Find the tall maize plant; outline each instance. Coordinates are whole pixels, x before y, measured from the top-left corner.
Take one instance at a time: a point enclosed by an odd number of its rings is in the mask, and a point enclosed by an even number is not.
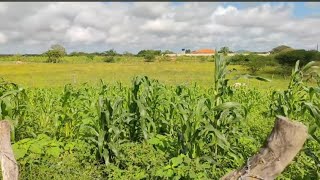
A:
[[[311,139],[315,141],[320,145],[320,137],[319,139],[320,131],[320,78],[319,73],[317,70],[318,66],[315,66],[315,62],[310,62],[301,68],[298,60],[295,66],[292,71],[290,81],[288,87],[285,91],[274,91],[272,95],[272,105],[270,103],[271,115],[280,115],[289,117],[292,119],[298,119],[309,125],[309,132]],[[305,148],[306,154],[313,158],[318,165],[318,169],[320,166],[320,151],[315,149]],[[314,86],[310,86],[305,82],[309,80],[313,80],[317,84]]]
[[[103,162],[107,165],[114,162],[115,158],[119,155],[119,147],[125,140],[125,129],[122,123],[125,118],[125,115],[122,110],[123,108],[123,100],[120,98],[116,99],[113,104],[110,99],[106,96],[108,88],[102,81],[101,89],[96,106],[98,115],[97,119],[91,123],[85,124],[84,127],[85,130],[84,135],[85,139],[89,140],[96,148],[97,146],[96,155],[97,159],[101,162]]]
[[[214,92],[213,99],[209,97],[203,97],[195,96],[190,90],[179,87],[177,94],[179,98],[176,102],[175,108],[180,117],[179,125],[176,129],[180,149],[179,153],[185,154],[192,158],[200,157],[206,152],[202,152],[203,146],[210,147],[211,151],[206,153],[212,154],[212,157],[216,157],[218,154],[222,154],[226,152],[230,146],[227,140],[229,130],[233,129],[231,125],[240,120],[245,114],[241,104],[234,102],[228,102],[227,97],[233,94],[230,86],[228,86],[228,80],[226,76],[231,72],[227,69],[228,61],[216,53],[215,57]]]

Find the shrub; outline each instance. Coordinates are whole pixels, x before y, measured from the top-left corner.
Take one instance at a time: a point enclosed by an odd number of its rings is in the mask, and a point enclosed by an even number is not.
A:
[[[89,60],[93,60],[95,56],[94,54],[89,54],[86,56]]]
[[[316,61],[320,60],[320,53],[316,51],[312,50],[308,51],[304,50],[300,49],[302,50],[295,50],[279,53],[279,54],[275,56],[275,59],[282,65],[294,66],[296,62],[296,61],[300,60],[300,65],[302,66],[306,64],[311,61]]]
[[[137,56],[145,57],[146,55],[151,54],[155,56],[161,55],[161,51],[159,50],[142,50],[138,52]]]
[[[165,55],[159,57],[159,61],[170,61],[171,60],[169,56]]]
[[[256,57],[252,59],[246,64],[245,65],[249,68],[247,69],[251,72],[249,73],[255,74],[262,69],[263,69],[263,68],[266,64],[263,60],[263,56],[261,57]]]
[[[277,64],[273,56],[264,56],[253,54],[249,54],[251,55],[236,55],[230,58],[231,63],[234,64],[244,65],[247,66],[249,71],[253,74],[257,73],[259,71],[265,66],[276,66]]]
[[[145,62],[153,62],[155,59],[155,55],[153,54],[147,54],[145,55],[144,56]]]
[[[62,60],[61,59],[64,55],[61,51],[57,50],[50,50],[46,52],[47,58],[48,56],[47,62],[52,63],[58,63]]]
[[[44,53],[48,57],[47,62],[52,63],[56,63],[60,62],[62,57],[66,55],[66,51],[64,47],[62,45],[56,44],[51,46],[51,49]]]
[[[237,64],[241,65],[244,64],[249,61],[249,57],[247,55],[243,55],[241,54],[239,55],[235,55],[231,57],[230,56],[230,60],[231,64]]]
[[[114,63],[115,61],[115,60],[114,56],[107,56],[103,58],[103,61],[109,63]]]

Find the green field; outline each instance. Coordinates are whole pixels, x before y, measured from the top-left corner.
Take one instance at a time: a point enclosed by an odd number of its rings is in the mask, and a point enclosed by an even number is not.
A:
[[[250,156],[255,154],[264,143],[274,124],[276,115],[282,115],[301,122],[310,128],[315,127],[301,152],[277,179],[320,179],[320,142],[319,138],[320,132],[319,124],[320,112],[320,77],[310,83],[305,82],[306,71],[298,68],[293,75],[280,76],[275,66],[266,66],[255,75],[271,79],[270,83],[253,79],[237,79],[225,84],[225,80],[240,74],[248,74],[247,67],[240,65],[226,65],[217,56],[214,62],[196,60],[152,62],[125,60],[114,63],[92,62],[71,60],[56,64],[44,63],[41,59],[17,65],[12,59],[0,62],[0,77],[6,81],[0,82],[0,118],[9,120],[13,126],[12,140],[15,157],[19,165],[21,179],[186,179],[218,179],[228,172],[245,164]],[[232,87],[235,82],[246,82],[246,87]],[[232,69],[237,69],[230,74],[222,76]],[[214,66],[219,61],[220,65]],[[18,85],[7,83],[13,82]]]
[[[95,84],[99,83],[100,79],[112,84],[116,83],[118,81],[128,85],[134,76],[139,75],[145,75],[158,80],[166,84],[175,85],[179,84],[190,85],[196,83],[202,86],[210,86],[213,84],[214,62],[200,62],[196,61],[186,62],[156,62],[148,63],[140,61],[136,62],[132,62],[109,63],[68,63],[58,64],[38,63],[16,64],[13,62],[8,62],[0,63],[0,77],[22,85],[28,87],[61,87],[68,83],[75,85],[79,85],[86,82],[90,84]],[[248,86],[263,89],[275,88],[273,89],[282,89],[288,86],[288,80],[281,76],[268,72],[274,68],[272,67],[267,67],[262,71],[258,75],[271,79],[271,82],[262,82],[250,79],[245,79],[231,80],[231,83],[240,82],[245,82]],[[237,65],[232,65],[227,68],[232,69],[238,69],[230,75],[230,78],[238,74],[244,74],[248,73],[245,66]]]

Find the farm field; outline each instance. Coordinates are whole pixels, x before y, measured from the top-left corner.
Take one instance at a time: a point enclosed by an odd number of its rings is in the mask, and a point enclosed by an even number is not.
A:
[[[165,2],[0,2],[0,180],[196,180],[320,180],[320,2],[182,2]]]
[[[10,81],[17,83],[26,87],[63,87],[64,85],[69,83],[76,86],[86,82],[93,85],[97,85],[101,79],[109,83],[114,84],[118,81],[126,85],[129,85],[133,77],[139,75],[147,75],[148,77],[156,79],[163,83],[170,85],[176,85],[180,84],[187,85],[192,85],[195,83],[202,86],[209,87],[213,85],[214,63],[212,62],[200,62],[196,61],[182,62],[156,62],[146,63],[142,61],[133,62],[135,61],[131,61],[115,63],[103,63],[99,62],[93,63],[64,63],[58,64],[38,63],[32,62],[25,64],[14,64],[14,62],[4,62],[0,63],[0,76]],[[241,74],[245,74],[249,73],[244,66],[238,65],[230,65],[227,69],[231,69],[235,68],[238,71],[235,71],[229,75],[231,79],[230,83],[232,84],[236,82],[246,83],[248,86],[260,89],[283,89],[287,87],[289,81],[287,77],[281,76],[276,74],[270,73],[275,67],[267,67],[257,74],[271,80],[271,82],[263,82],[252,79],[242,79],[232,80],[232,77]]]
[[[200,62],[196,61],[182,62],[130,62],[104,63],[100,62],[88,63],[62,63],[54,64],[30,62],[23,64],[16,64],[8,61],[0,63],[0,77],[5,78],[0,87],[1,118],[10,120],[14,127],[14,133],[12,138],[14,153],[19,165],[21,179],[218,179],[228,172],[241,166],[262,146],[273,127],[276,115],[282,115],[304,123],[308,127],[316,127],[305,144],[304,148],[277,179],[318,179],[320,171],[319,167],[320,147],[318,121],[320,100],[319,93],[310,94],[319,91],[319,79],[307,84],[303,78],[306,70],[296,69],[292,75],[282,76],[272,74],[274,67],[267,66],[256,75],[269,78],[272,82],[266,82],[255,79],[237,79],[225,84],[225,80],[239,74],[248,74],[247,68],[241,65],[227,65],[217,56],[214,62]],[[235,82],[244,82],[248,86],[240,87],[232,87]],[[238,70],[228,74],[229,69]]]

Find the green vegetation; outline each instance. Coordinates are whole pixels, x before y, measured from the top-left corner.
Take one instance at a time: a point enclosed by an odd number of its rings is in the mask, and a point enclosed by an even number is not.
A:
[[[320,125],[319,120],[320,108],[320,77],[314,61],[302,66],[297,62],[294,67],[290,67],[291,75],[280,76],[274,73],[280,66],[272,56],[263,56],[255,55],[226,57],[216,54],[212,63],[210,58],[188,57],[177,57],[176,62],[169,62],[166,56],[156,56],[155,62],[145,63],[144,56],[96,55],[91,58],[85,54],[80,56],[64,56],[59,64],[38,63],[45,62],[45,57],[39,56],[24,57],[27,64],[14,64],[9,62],[18,57],[0,57],[8,62],[0,63],[0,76],[13,83],[2,80],[0,88],[0,118],[11,120],[14,131],[12,139],[15,156],[19,164],[22,179],[218,179],[231,170],[245,164],[248,159],[259,150],[272,128],[276,115],[283,115],[303,123],[309,127],[310,137],[301,151],[286,170],[280,175],[279,179],[320,179]],[[116,63],[103,63],[105,57],[117,58]],[[232,87],[233,82],[246,82],[246,87]],[[270,78],[272,82],[267,82],[259,76]],[[254,62],[263,62],[262,68]],[[254,72],[250,67],[260,68]],[[14,83],[23,84],[24,88]],[[255,76],[246,75],[253,72]]]
[[[294,49],[288,46],[284,45],[279,45],[281,46],[278,46],[274,48],[271,50],[271,54],[276,54],[282,52],[287,52],[293,50],[294,50]]]
[[[47,62],[52,63],[56,63],[60,62],[62,57],[66,55],[66,51],[64,47],[60,45],[56,44],[58,45],[52,45],[50,50],[49,50],[45,53],[47,57],[48,57]]]
[[[261,146],[271,127],[276,114],[283,114],[313,126],[312,137],[317,137],[319,130],[317,123],[317,115],[320,111],[316,108],[319,102],[318,89],[303,85],[303,78],[311,67],[311,64],[300,70],[297,64],[291,79],[288,89],[282,92],[267,92],[248,88],[234,89],[228,85],[227,72],[228,61],[222,59],[216,54],[214,82],[211,87],[205,88],[198,86],[168,86],[144,76],[139,76],[133,79],[131,86],[124,86],[120,83],[113,86],[106,84],[102,81],[98,87],[85,84],[77,88],[71,85],[66,85],[63,90],[45,89],[22,89],[11,83],[2,82],[1,97],[2,106],[1,113],[2,117],[16,121],[14,135],[14,151],[21,168],[22,178],[29,179],[67,178],[74,179],[81,173],[83,178],[97,178],[162,179],[169,178],[188,179],[217,179],[228,171],[241,165]],[[293,179],[310,178],[319,178],[319,172],[317,168],[320,144],[315,140],[310,139],[306,145],[306,149],[300,153],[298,157],[282,176]],[[304,97],[294,95],[302,91],[309,93]],[[292,106],[301,106],[295,102],[302,102],[302,111]],[[320,81],[317,74],[313,74],[318,84]],[[268,107],[271,106],[271,113],[266,115]],[[292,85],[296,83],[301,84],[304,88]],[[281,111],[285,106],[288,111]],[[286,97],[287,101],[279,100]],[[59,167],[53,165],[59,162]],[[293,95],[287,97],[288,93]]]
[[[230,51],[228,47],[223,47],[218,51],[221,53],[225,55],[226,56]]]
[[[312,50],[308,51],[304,50],[290,50],[292,51],[284,52],[280,53],[275,56],[275,59],[282,65],[290,66],[294,66],[296,61],[300,60],[301,65],[304,65],[310,62],[311,61],[320,61],[320,54],[318,51]]]

